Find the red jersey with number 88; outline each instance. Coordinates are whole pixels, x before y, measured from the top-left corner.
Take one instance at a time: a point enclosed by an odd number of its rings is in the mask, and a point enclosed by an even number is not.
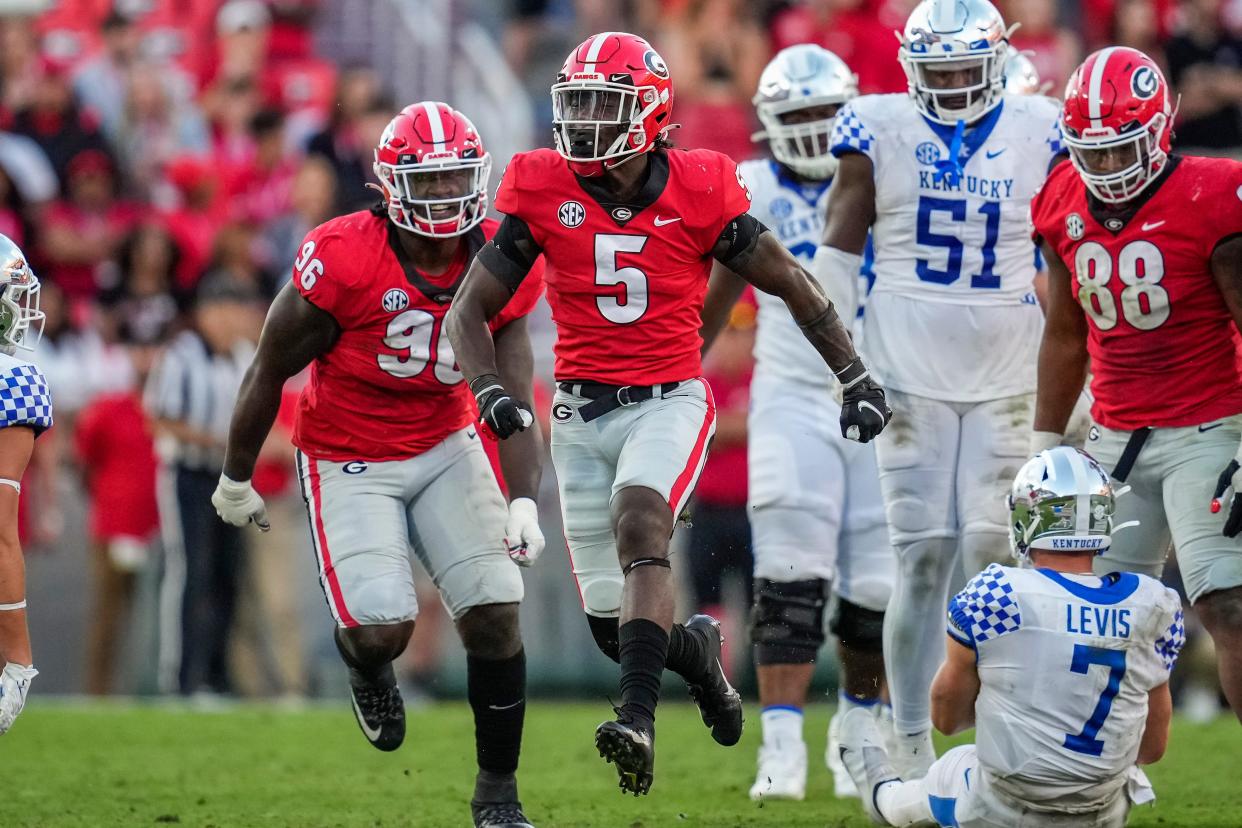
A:
[[[293,281],[302,297],[334,317],[342,331],[336,344],[312,364],[310,379],[298,401],[293,437],[294,444],[311,457],[339,462],[354,460],[384,461],[408,458],[427,451],[472,422],[475,415],[472,398],[457,367],[443,323],[457,285],[476,253],[499,225],[488,219],[462,237],[457,256],[445,273],[434,276],[421,275],[399,251],[398,230],[385,218],[364,210],[331,220],[308,233],[294,266]],[[490,326],[493,331],[530,312],[541,294],[541,261]]]
[[[1088,320],[1088,349],[1092,368],[1093,419],[1109,429],[1132,430],[1142,427],[1183,427],[1205,423],[1242,412],[1242,382],[1235,350],[1235,324],[1210,271],[1210,257],[1219,243],[1242,232],[1242,164],[1228,159],[1171,157],[1171,168],[1136,199],[1129,215],[1092,214],[1084,185],[1071,164],[1063,163],[1053,171],[1031,205],[1035,236],[1048,242],[1072,274],[1071,287]]]
[[[515,155],[504,172],[495,203],[498,210],[524,220],[544,254],[548,299],[557,328],[555,375],[558,380],[593,381],[619,385],[648,385],[689,379],[700,374],[700,314],[712,265],[712,250],[727,223],[749,210],[750,196],[732,159],[709,150],[653,152],[647,181],[631,203],[597,201],[556,151],[543,149]]]

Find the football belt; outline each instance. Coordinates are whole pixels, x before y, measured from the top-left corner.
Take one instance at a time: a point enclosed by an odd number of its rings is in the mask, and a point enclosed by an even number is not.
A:
[[[652,386],[619,386],[590,382],[562,382],[557,385],[562,392],[590,399],[591,401],[579,407],[578,412],[584,422],[589,422],[619,408],[636,405],[670,392],[680,386],[680,382],[665,383]]]

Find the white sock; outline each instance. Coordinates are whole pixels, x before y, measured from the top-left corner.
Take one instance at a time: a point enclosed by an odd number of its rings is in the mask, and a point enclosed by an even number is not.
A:
[[[904,826],[934,820],[923,780],[911,782],[889,782],[881,785],[875,793],[875,802],[885,820],[892,826]]]
[[[777,749],[786,748],[803,741],[803,715],[802,710],[786,706],[775,706],[762,709],[761,722],[763,734],[763,742],[766,747]]]
[[[892,700],[895,730],[899,733],[915,733],[931,727],[929,696],[931,682],[945,655],[945,616],[948,599],[948,581],[955,564],[956,542],[955,538],[931,538],[897,546],[898,576],[884,620],[883,643],[888,686]]]

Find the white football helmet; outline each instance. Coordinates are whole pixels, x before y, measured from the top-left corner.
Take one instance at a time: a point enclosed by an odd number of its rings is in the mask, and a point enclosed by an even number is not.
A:
[[[959,121],[972,122],[999,104],[1003,95],[1009,35],[1013,28],[1007,28],[999,12],[988,0],[922,0],[909,17],[900,39],[899,59],[907,75],[909,92],[922,114],[936,122],[952,125]],[[943,79],[951,73],[962,77]]]
[[[1014,556],[1020,559],[1029,557],[1031,549],[1068,553],[1093,552],[1098,555],[1109,548],[1114,528],[1115,494],[1109,475],[1089,454],[1077,448],[1059,446],[1041,452],[1022,466],[1013,482],[1007,502],[1010,513],[1010,542]]]
[[[752,100],[763,129],[752,136],[753,141],[767,140],[774,159],[803,177],[818,180],[829,178],[835,171],[838,161],[830,152],[829,140],[836,116],[807,121],[792,113],[824,106],[839,106],[858,95],[857,77],[842,60],[830,51],[814,44],[798,44],[784,49],[773,58],[762,73],[756,93]]]
[[[44,314],[40,309],[40,283],[30,268],[25,256],[18,246],[6,236],[0,235],[0,352],[12,354],[16,348],[31,350],[43,331]],[[33,324],[35,332],[32,338],[27,334]]]
[[[1026,54],[1010,46],[1005,67],[1005,90],[1008,94],[1019,95],[1030,95],[1043,94],[1051,81],[1046,84],[1042,82],[1034,64]]]

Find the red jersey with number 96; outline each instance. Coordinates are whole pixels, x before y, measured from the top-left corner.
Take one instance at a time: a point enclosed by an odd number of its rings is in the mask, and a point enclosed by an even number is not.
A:
[[[1035,236],[1048,242],[1073,276],[1071,287],[1088,320],[1088,349],[1092,368],[1093,419],[1109,429],[1130,430],[1142,427],[1183,427],[1205,423],[1242,412],[1242,382],[1235,350],[1235,324],[1210,271],[1210,257],[1220,241],[1242,234],[1242,163],[1220,158],[1170,157],[1169,168],[1131,204],[1128,214],[1093,213],[1080,177],[1069,163],[1057,166],[1031,204]]]
[[[639,194],[628,203],[611,203],[590,180],[577,178],[557,152],[545,149],[515,155],[504,173],[496,199],[496,209],[524,220],[545,256],[548,299],[557,328],[555,376],[559,380],[593,381],[619,385],[648,385],[690,379],[700,374],[700,314],[712,265],[712,249],[728,222],[749,210],[750,196],[732,160],[717,152],[705,150],[652,152],[648,177]]]
[[[499,225],[489,219],[461,237],[457,255],[447,272],[432,277],[419,273],[399,248],[398,230],[386,218],[364,210],[331,220],[308,233],[294,266],[293,281],[302,297],[334,317],[342,331],[336,344],[312,364],[310,380],[299,398],[292,442],[311,457],[339,462],[357,459],[375,461],[403,459],[425,452],[474,420],[473,403],[442,326],[453,295],[474,256]],[[493,331],[528,313],[538,301],[542,288],[541,261],[490,326]]]

